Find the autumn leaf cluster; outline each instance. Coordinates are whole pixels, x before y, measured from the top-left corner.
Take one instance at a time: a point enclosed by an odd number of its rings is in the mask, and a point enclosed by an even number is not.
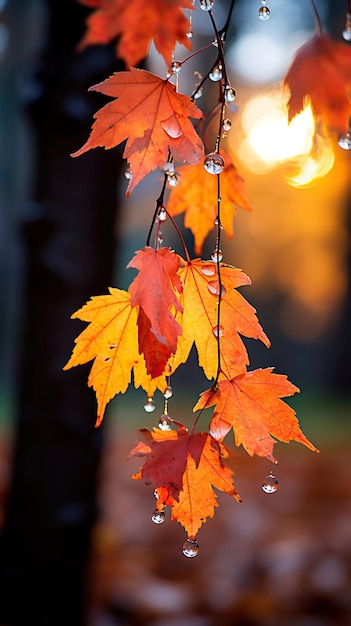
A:
[[[239,290],[251,284],[243,271],[223,262],[219,244],[222,230],[228,237],[233,237],[233,219],[237,207],[251,211],[244,183],[229,153],[222,147],[226,136],[223,123],[232,112],[227,98],[228,90],[235,97],[228,78],[224,55],[225,29],[217,30],[209,2],[200,2],[209,14],[215,35],[217,60],[224,72],[219,84],[219,101],[210,117],[218,113],[219,131],[213,145],[209,145],[209,125],[197,103],[210,71],[190,96],[180,92],[172,70],[173,52],[177,42],[191,50],[191,16],[195,6],[191,0],[129,0],[80,0],[92,9],[80,47],[117,41],[117,55],[125,61],[127,69],[114,74],[90,89],[110,97],[111,101],[97,112],[88,141],[72,155],[78,156],[95,147],[111,148],[124,143],[123,155],[129,165],[126,197],[152,170],[159,170],[163,179],[145,247],[137,251],[127,266],[138,271],[127,291],[111,287],[108,295],[96,295],[72,316],[88,324],[77,338],[75,347],[65,369],[92,361],[88,383],[95,391],[98,405],[96,426],[101,423],[108,403],[116,394],[125,393],[131,384],[144,390],[150,407],[156,390],[165,396],[164,413],[158,427],[142,431],[143,439],[136,444],[129,457],[144,457],[144,465],[133,477],[153,486],[156,497],[156,513],[160,522],[166,506],[172,507],[172,518],[183,525],[190,541],[195,542],[198,530],[218,505],[213,487],[240,501],[233,479],[234,473],[227,460],[234,453],[223,440],[229,435],[249,453],[276,462],[272,451],[276,442],[297,441],[313,451],[318,451],[301,431],[295,412],[284,400],[299,391],[284,375],[275,373],[272,367],[249,371],[249,359],[244,338],[259,340],[269,348],[270,342],[260,324],[255,311]],[[347,131],[351,114],[351,49],[319,32],[299,49],[284,80],[284,88],[288,90],[287,114],[290,121],[309,103],[316,117],[329,128],[342,133]],[[210,384],[201,394],[193,409],[198,414],[210,409],[208,432],[195,432],[198,416],[190,430],[168,414],[172,374],[187,361],[194,345],[199,365]],[[211,260],[191,259],[174,217],[184,212],[184,225],[192,231],[196,256],[200,255],[205,240],[214,228],[217,235]],[[147,56],[151,40],[170,68],[165,78],[134,66]],[[159,236],[162,223],[168,218],[178,232],[183,255],[161,245]],[[150,246],[150,232],[155,229],[155,246]],[[234,6],[233,1],[228,9],[227,29]]]

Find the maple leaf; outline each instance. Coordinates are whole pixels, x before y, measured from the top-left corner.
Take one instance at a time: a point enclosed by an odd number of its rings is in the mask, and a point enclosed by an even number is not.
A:
[[[220,328],[218,330],[218,305],[219,285],[217,273],[217,266],[215,262],[197,259],[190,262],[185,262],[179,272],[183,285],[183,291],[179,298],[183,308],[183,313],[176,316],[182,328],[182,334],[179,338],[177,350],[172,364],[173,370],[187,360],[194,341],[198,352],[199,363],[208,379],[216,377],[218,362],[218,334],[220,337],[221,359],[221,370],[230,378],[245,370],[249,361],[246,349],[240,335],[251,338],[259,339],[268,347],[270,343],[257,319],[255,310],[236,289],[236,287],[251,284],[250,278],[239,269],[220,263],[220,268],[222,288]]]
[[[203,154],[203,145],[189,118],[202,118],[202,113],[187,95],[178,93],[174,85],[147,71],[131,67],[129,71],[115,73],[104,81],[90,88],[90,89],[115,98],[96,113],[90,136],[85,144],[71,156],[76,157],[93,148],[100,146],[108,149],[116,146],[127,139],[123,155],[131,165],[132,177],[126,190],[126,196],[130,195],[138,183],[149,173],[158,167],[163,167],[167,159],[169,149],[176,160],[197,164]]]
[[[299,391],[285,376],[272,373],[273,368],[266,368],[244,373],[230,380],[220,380],[216,391],[210,389],[202,393],[198,402],[193,409],[195,411],[215,405],[215,409],[210,425],[210,431],[213,437],[221,441],[233,426],[236,446],[242,445],[251,456],[255,454],[276,463],[272,453],[276,440],[288,443],[293,440],[303,444],[316,453],[318,451],[302,432],[294,410],[279,398],[290,396]]]
[[[195,539],[197,532],[208,517],[214,517],[214,507],[218,506],[213,487],[227,493],[235,499],[240,502],[240,497],[233,483],[233,471],[223,463],[223,458],[228,456],[227,448],[207,433],[200,433],[190,434],[185,427],[181,426],[176,430],[163,431],[156,428],[151,432],[146,429],[141,430],[145,440],[138,443],[131,451],[128,458],[135,456],[147,457],[143,467],[132,478],[142,480],[154,487],[158,496],[156,507],[160,512],[168,504],[172,509],[172,520],[177,520],[187,532],[190,539]]]
[[[88,383],[95,391],[98,405],[96,427],[102,422],[107,403],[118,393],[125,393],[131,381],[131,373],[134,367],[135,377],[135,387],[141,386],[150,397],[156,389],[164,390],[167,384],[165,377],[159,377],[152,381],[146,370],[144,358],[138,352],[138,334],[137,319],[139,307],[132,308],[130,302],[130,293],[110,287],[110,294],[92,297],[90,301],[71,316],[90,323],[80,335],[75,340],[76,345],[69,360],[63,369],[67,370],[72,367],[94,360],[88,379]]]
[[[170,64],[175,46],[177,42],[191,50],[191,44],[187,35],[190,25],[182,10],[186,9],[193,10],[194,8],[192,0],[130,0],[80,0],[81,4],[98,9],[86,20],[87,30],[78,47],[83,50],[87,45],[106,44],[119,37],[116,49],[117,56],[125,61],[127,65],[136,65],[147,56],[150,44],[153,38],[157,50],[164,57],[166,64]]]
[[[173,217],[185,211],[184,225],[192,231],[195,241],[195,254],[200,254],[204,240],[209,232],[213,229],[217,213],[217,177],[210,174],[203,167],[204,157],[197,166],[184,165],[176,169],[179,174],[178,185],[171,190],[167,206],[168,211]],[[235,214],[236,206],[248,211],[251,211],[244,185],[244,181],[237,171],[229,155],[223,151],[220,152],[225,161],[225,166],[221,176],[220,188],[221,194],[221,225],[229,238],[233,237],[233,218]]]
[[[176,351],[178,337],[182,332],[181,327],[170,310],[171,307],[176,311],[183,311],[182,307],[174,291],[182,292],[182,284],[177,274],[180,264],[180,257],[166,247],[155,250],[150,247],[146,247],[137,252],[127,266],[138,269],[139,273],[130,286],[129,291],[131,298],[131,306],[139,305],[140,307],[137,323],[138,327],[138,337],[139,353],[144,354],[147,373],[156,378],[162,374],[169,359]]]
[[[305,108],[306,102],[310,101],[314,114],[319,117],[329,126],[341,132],[348,130],[351,113],[351,48],[343,43],[333,41],[326,34],[315,36],[299,49],[284,79],[284,84],[290,91],[290,98],[288,102],[288,116],[290,121]]]

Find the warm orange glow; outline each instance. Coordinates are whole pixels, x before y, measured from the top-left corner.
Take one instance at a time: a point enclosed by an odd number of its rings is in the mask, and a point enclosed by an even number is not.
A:
[[[284,173],[288,183],[296,187],[302,187],[310,185],[314,180],[326,174],[332,168],[334,157],[330,142],[317,131],[310,104],[288,124],[286,106],[281,92],[274,91],[255,97],[248,101],[243,110],[242,117],[242,124],[245,136],[238,149],[239,159],[254,173],[263,174],[282,165],[288,171]]]

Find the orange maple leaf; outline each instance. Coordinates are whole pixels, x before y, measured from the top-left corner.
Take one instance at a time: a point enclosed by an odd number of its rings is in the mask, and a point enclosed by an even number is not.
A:
[[[202,113],[187,95],[178,93],[174,85],[145,70],[141,70],[131,67],[129,71],[115,73],[104,81],[90,88],[115,98],[96,113],[91,133],[86,143],[71,156],[76,157],[93,148],[100,146],[108,149],[116,146],[127,139],[123,155],[131,165],[132,177],[127,188],[126,195],[130,195],[138,183],[150,172],[166,164],[169,149],[176,160],[197,164],[203,154],[203,144],[188,117],[201,118]]]
[[[130,294],[122,290],[110,288],[110,294],[92,297],[90,301],[71,316],[90,323],[85,329],[75,340],[75,346],[70,359],[63,369],[67,370],[72,367],[94,360],[87,383],[95,390],[98,405],[96,427],[102,422],[107,403],[118,393],[125,393],[131,381],[131,373],[134,367],[135,377],[134,383],[135,387],[141,386],[150,397],[157,388],[164,390],[167,384],[164,376],[156,378],[152,381],[146,370],[144,358],[139,354],[137,318],[139,307],[132,308],[130,304]]]
[[[153,38],[157,50],[164,57],[166,64],[170,64],[175,46],[177,42],[191,50],[191,44],[187,35],[190,25],[182,10],[186,9],[193,10],[194,8],[192,0],[130,0],[80,0],[81,4],[98,9],[86,20],[87,30],[78,47],[83,50],[87,45],[106,44],[119,37],[116,49],[117,56],[125,61],[127,65],[136,65],[147,56],[150,44]]]
[[[255,310],[236,289],[236,287],[251,284],[250,278],[239,269],[220,263],[220,268],[222,288],[220,328],[218,330],[218,307],[219,285],[217,273],[217,266],[215,262],[198,259],[189,262],[185,262],[179,272],[183,285],[183,291],[180,295],[180,301],[183,307],[183,313],[179,313],[176,318],[182,326],[182,334],[178,340],[178,346],[172,365],[173,369],[186,362],[194,341],[198,352],[199,363],[208,379],[216,377],[218,362],[218,336],[220,336],[221,360],[221,368],[227,377],[231,378],[245,370],[249,361],[246,349],[240,335],[251,338],[259,339],[268,347],[270,343],[257,319]]]
[[[227,448],[207,433],[200,433],[190,434],[185,427],[181,426],[176,430],[163,431],[155,428],[152,433],[146,429],[141,430],[146,442],[140,441],[130,453],[128,458],[135,456],[148,457],[139,473],[133,475],[133,479],[140,479],[153,486],[158,496],[156,507],[160,512],[168,504],[172,509],[172,520],[177,520],[187,532],[190,539],[195,539],[197,532],[208,517],[214,517],[214,507],[218,506],[213,487],[227,493],[235,499],[240,502],[240,497],[233,483],[233,471],[223,463],[223,458],[228,456]]]
[[[209,232],[213,229],[217,213],[217,177],[206,172],[203,166],[204,158],[197,166],[184,166],[177,168],[179,179],[178,185],[171,190],[167,206],[168,211],[173,217],[185,211],[184,225],[192,231],[195,239],[195,254],[200,254],[204,240]],[[226,162],[221,176],[220,186],[221,200],[221,223],[225,232],[230,239],[233,235],[233,218],[235,214],[236,206],[248,211],[251,211],[244,185],[244,181],[237,171],[229,155],[223,151],[220,152]]]
[[[314,445],[305,437],[301,430],[294,410],[279,398],[291,396],[300,390],[288,381],[286,376],[272,373],[273,368],[266,368],[244,373],[230,380],[219,380],[217,390],[210,389],[202,393],[198,402],[193,409],[195,411],[215,405],[215,409],[210,425],[210,431],[213,437],[221,441],[233,426],[236,446],[242,445],[251,456],[255,454],[276,463],[272,453],[276,440],[288,443],[293,440],[303,444],[313,451],[318,452]]]
[[[170,309],[177,311],[183,311],[175,292],[181,292],[183,286],[177,273],[180,265],[180,257],[166,247],[155,250],[148,246],[138,251],[127,266],[138,269],[139,273],[130,286],[128,290],[131,296],[131,306],[140,305],[137,323],[138,327],[138,338],[139,352],[144,355],[147,373],[154,378],[162,374],[170,357],[176,350],[178,337],[181,333],[181,328]]]
[[[288,112],[289,122],[297,114],[303,110],[307,101],[310,101],[314,114],[319,117],[329,126],[341,132],[348,130],[351,113],[351,48],[346,44],[334,41],[324,34],[315,36],[299,49],[284,79],[284,84],[290,91],[290,98],[288,102]]]

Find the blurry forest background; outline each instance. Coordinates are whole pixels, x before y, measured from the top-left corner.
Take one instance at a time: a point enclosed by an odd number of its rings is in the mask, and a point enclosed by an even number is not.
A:
[[[258,18],[259,0],[237,0],[226,48],[228,63],[239,106],[228,141],[238,172],[244,177],[253,212],[236,214],[233,241],[223,240],[224,260],[242,268],[254,281],[244,294],[257,309],[259,318],[273,345],[269,351],[251,341],[248,346],[252,368],[273,366],[301,388],[301,395],[291,400],[304,432],[322,452],[317,456],[296,445],[277,445],[279,492],[269,497],[259,488],[269,469],[264,461],[240,456],[234,463],[237,487],[245,503],[240,506],[219,496],[220,508],[199,534],[200,556],[192,561],[182,556],[183,528],[169,522],[158,528],[149,520],[154,507],[152,491],[129,479],[139,464],[125,461],[139,428],[157,423],[163,400],[156,397],[156,412],[149,417],[143,410],[144,395],[133,390],[112,402],[101,430],[95,430],[95,398],[85,384],[89,367],[62,373],[81,325],[68,319],[91,295],[105,293],[110,284],[126,289],[132,277],[124,268],[137,248],[144,246],[161,179],[157,172],[145,179],[127,201],[123,197],[125,183],[119,150],[96,150],[75,160],[68,156],[87,139],[94,112],[101,107],[102,98],[86,89],[124,66],[114,57],[114,46],[95,47],[78,54],[75,49],[89,11],[72,0],[64,3],[40,0],[0,0],[0,530],[0,625],[91,625],[210,626],[232,624],[275,626],[328,626],[351,624],[351,488],[350,483],[351,317],[351,154],[338,148],[336,140],[320,136],[313,163],[303,154],[290,160],[286,136],[274,124],[280,82],[296,50],[314,31],[313,17],[307,0],[270,1],[271,19],[262,23]],[[205,385],[194,360],[174,376],[170,414],[186,424],[192,424],[191,409]],[[327,31],[340,42],[347,3],[320,0],[316,3]],[[211,35],[205,14],[194,18],[194,48],[207,44]],[[150,54],[149,70],[164,73],[156,53]],[[219,26],[228,2],[215,0]],[[179,249],[178,241],[163,227],[165,243]],[[206,59],[195,59],[193,70],[204,71]],[[209,256],[214,244],[209,235],[203,257]],[[189,250],[193,239],[187,233]]]

